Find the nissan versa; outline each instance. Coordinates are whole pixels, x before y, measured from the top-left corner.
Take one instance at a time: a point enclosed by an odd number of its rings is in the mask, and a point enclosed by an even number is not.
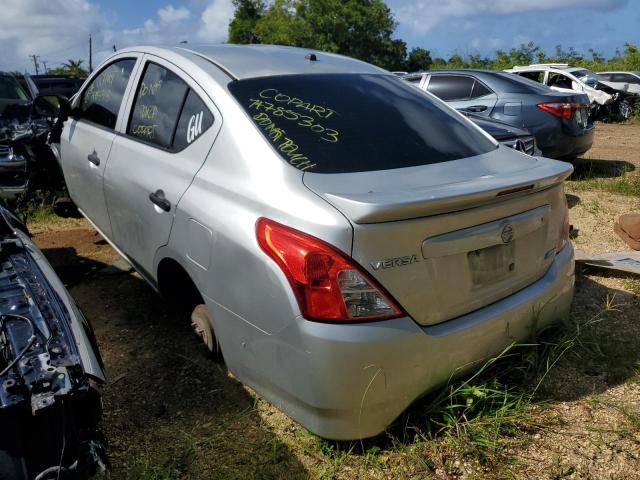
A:
[[[379,434],[416,398],[458,373],[569,311],[574,285],[573,249],[568,240],[568,214],[563,183],[573,168],[567,163],[533,157],[501,145],[446,104],[378,67],[341,56],[287,47],[218,45],[168,48],[140,47],[118,51],[91,75],[74,99],[60,140],[61,164],[72,200],[102,235],[160,292],[188,307],[194,327],[212,349],[219,346],[230,372],[313,432],[330,439],[356,439]]]

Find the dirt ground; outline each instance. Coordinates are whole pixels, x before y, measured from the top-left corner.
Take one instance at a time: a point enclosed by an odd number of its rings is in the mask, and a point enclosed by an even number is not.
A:
[[[109,379],[104,398],[104,430],[110,441],[111,478],[154,479],[184,478],[205,479],[390,478],[564,478],[627,479],[640,478],[640,283],[631,276],[578,267],[574,318],[598,317],[607,301],[615,307],[588,326],[584,342],[588,347],[564,358],[560,366],[552,370],[541,391],[544,397],[533,413],[534,421],[525,438],[507,446],[510,461],[505,465],[477,468],[482,459],[453,454],[444,464],[416,453],[413,445],[396,446],[385,437],[378,448],[343,452],[333,443],[318,439],[228,375],[223,362],[208,355],[185,321],[170,313],[160,298],[137,274],[104,269],[118,258],[113,249],[82,220],[29,225],[35,239],[69,289],[95,329]],[[640,210],[640,197],[589,189],[592,175],[638,175],[640,168],[640,125],[597,125],[595,146],[576,167],[576,179],[568,184],[571,223],[577,231],[574,246],[589,253],[626,248],[611,230],[615,217],[622,213]]]

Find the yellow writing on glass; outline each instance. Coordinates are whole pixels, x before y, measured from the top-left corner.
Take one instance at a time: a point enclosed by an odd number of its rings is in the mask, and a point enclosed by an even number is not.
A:
[[[102,90],[91,88],[89,88],[85,95],[85,100],[91,103],[101,103],[105,102],[110,99],[111,95],[111,90]]]
[[[156,116],[158,111],[158,107],[155,105],[140,105],[140,114],[141,118],[146,119],[154,119]]]
[[[143,81],[140,86],[139,97],[143,97],[147,95],[156,95],[162,85],[162,80],[158,80],[149,84],[148,84]]]
[[[319,118],[326,119],[330,118],[336,111],[332,109],[311,103],[297,97],[293,97],[283,93],[279,92],[279,90],[274,88],[268,88],[259,92],[259,97],[263,99],[268,99],[278,103],[282,103],[296,108],[303,109],[318,116]]]
[[[254,121],[265,131],[268,137],[274,144],[275,148],[286,156],[290,164],[303,171],[311,169],[317,165],[313,163],[303,153],[299,152],[299,146],[293,140],[286,136],[286,131],[276,125],[272,119],[265,112],[260,112],[253,116]]]
[[[249,109],[257,110],[268,113],[274,117],[282,118],[294,122],[299,126],[308,128],[312,131],[321,135],[322,140],[332,143],[337,143],[339,140],[339,131],[329,128],[315,122],[314,118],[285,108],[281,106],[276,106],[270,102],[251,98],[249,106]]]
[[[132,129],[131,134],[138,137],[148,139],[153,139],[155,135],[155,130],[160,125],[145,125],[139,124]]]

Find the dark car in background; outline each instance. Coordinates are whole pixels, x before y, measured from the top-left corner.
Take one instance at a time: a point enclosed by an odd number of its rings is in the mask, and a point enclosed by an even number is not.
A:
[[[27,168],[27,161],[30,152],[23,145],[13,140],[33,133],[22,127],[28,117],[31,104],[34,96],[29,90],[25,90],[11,73],[0,72],[0,198],[11,200],[26,190],[28,181]]]
[[[594,127],[589,118],[589,101],[586,95],[577,93],[555,92],[533,81],[503,72],[479,70],[441,70],[408,74],[402,78],[440,98],[456,109],[503,122],[512,126],[526,129],[534,135],[538,147],[544,156],[555,158],[569,158],[583,154],[591,148],[594,135]]]
[[[61,95],[70,98],[78,91],[84,82],[86,78],[46,75],[36,75],[31,77],[36,85],[41,95]]]
[[[541,155],[541,151],[537,147],[535,137],[527,130],[515,127],[503,122],[464,111],[460,112],[503,145],[533,156],[537,156]]]

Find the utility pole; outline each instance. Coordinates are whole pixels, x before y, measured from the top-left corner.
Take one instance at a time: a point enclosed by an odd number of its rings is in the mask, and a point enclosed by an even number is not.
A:
[[[89,73],[91,73],[93,69],[92,68],[92,38],[90,33],[89,36]]]
[[[48,74],[47,61],[44,61],[43,59],[42,63],[44,67],[44,71],[45,75]]]
[[[39,56],[35,54],[30,55],[28,56],[33,59],[36,76],[37,75],[39,74],[39,67],[38,62]]]

